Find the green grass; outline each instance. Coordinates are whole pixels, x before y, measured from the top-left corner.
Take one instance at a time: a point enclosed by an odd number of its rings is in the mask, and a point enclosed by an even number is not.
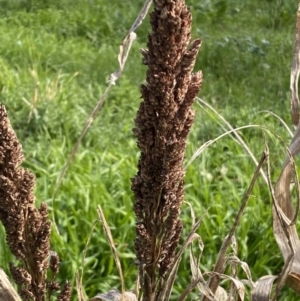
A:
[[[119,47],[144,1],[121,1],[117,0],[63,1],[2,1],[0,7],[0,29],[2,33],[0,47],[0,101],[6,105],[12,123],[23,146],[26,157],[25,166],[34,172],[37,178],[36,197],[38,203],[46,201],[57,223],[59,234],[53,229],[52,248],[60,255],[62,262],[60,280],[69,279],[74,284],[75,271],[80,269],[84,248],[94,222],[97,218],[96,206],[101,203],[122,260],[127,288],[133,290],[136,273],[134,246],[133,194],[130,189],[130,180],[135,174],[139,154],[132,131],[134,117],[140,101],[139,86],[145,78],[145,66],[141,65],[140,48],[145,48],[149,26],[146,20],[137,31],[138,37],[132,48],[128,62],[120,79],[110,93],[103,108],[84,139],[78,153],[64,178],[54,203],[52,197],[57,180],[86,120],[106,87],[109,75],[118,68],[117,57]],[[203,44],[195,67],[204,72],[204,84],[199,96],[210,103],[235,127],[250,124],[260,124],[273,128],[287,144],[290,138],[276,118],[258,112],[269,110],[279,115],[290,125],[289,106],[289,75],[292,56],[294,26],[297,7],[296,1],[260,1],[256,0],[204,1],[189,0],[193,16],[193,38],[202,37]],[[201,264],[203,270],[211,269],[222,241],[229,230],[255,169],[254,164],[242,148],[228,136],[209,148],[188,167],[186,179],[186,200],[191,203],[199,218],[209,206],[209,212],[198,232],[201,236],[205,246]],[[269,273],[278,273],[282,265],[281,255],[273,237],[271,226],[271,199],[263,180],[259,179],[237,232],[240,258],[249,263],[254,279]],[[120,285],[112,255],[102,228],[98,223],[88,247],[84,270],[84,283],[86,292],[90,298],[97,293]],[[217,116],[208,114],[195,103],[197,115],[189,140],[186,158],[188,160],[200,145],[224,132]],[[284,157],[284,147],[273,137],[266,135],[270,146],[273,182],[279,174]],[[240,132],[258,159],[264,147],[264,137],[260,129],[248,129]],[[187,285],[190,275],[187,254],[182,262],[174,293],[175,297]],[[3,230],[0,236],[0,266],[7,270],[8,262],[12,259],[3,241]],[[189,206],[184,205],[182,218],[186,224],[183,236],[187,234],[191,226]],[[296,299],[291,290],[284,290],[282,298]]]

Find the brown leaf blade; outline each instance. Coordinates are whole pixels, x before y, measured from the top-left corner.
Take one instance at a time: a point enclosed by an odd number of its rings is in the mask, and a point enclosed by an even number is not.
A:
[[[121,301],[122,299],[122,293],[120,292],[116,289],[113,289],[109,291],[109,292],[97,294],[96,296],[89,300],[92,301]],[[136,301],[138,300],[135,294],[131,292],[125,292],[124,299],[124,301]]]
[[[288,157],[284,165],[280,176],[275,186],[273,193],[273,229],[274,235],[285,262],[286,265],[290,265],[289,261],[292,260],[289,273],[293,272],[300,275],[300,243],[299,238],[295,224],[295,221],[298,214],[299,202],[299,183],[295,169],[293,158],[296,155],[300,152],[300,130],[298,129],[288,150]],[[296,210],[293,208],[291,191],[290,187],[292,182],[296,182],[297,200],[297,206]]]
[[[299,295],[300,295],[300,275],[292,272],[292,273],[289,274],[286,281],[286,284],[291,288]]]
[[[270,172],[268,169],[269,186],[271,190],[273,199],[273,206],[272,210],[273,220],[273,228],[274,236],[284,259],[285,264],[279,276],[274,299],[278,295],[282,287],[285,283],[298,293],[299,291],[297,280],[293,275],[300,275],[300,242],[295,223],[298,215],[299,207],[299,182],[293,157],[297,155],[300,151],[300,128],[299,126],[287,151],[288,155],[279,178],[273,191],[269,176]],[[291,189],[291,185],[294,181],[296,189],[296,209],[293,208]]]
[[[200,237],[196,232],[200,225],[202,221],[204,216],[196,223],[194,224],[192,229],[189,234],[186,238],[183,244],[177,253],[174,261],[171,268],[162,285],[158,300],[169,300],[170,296],[174,283],[179,264],[182,258],[183,253],[188,246],[195,240],[200,239]]]
[[[264,276],[262,277],[255,283],[255,287],[252,292],[252,301],[270,301],[270,298],[272,290],[273,283],[277,277],[278,276],[269,275],[268,276]]]

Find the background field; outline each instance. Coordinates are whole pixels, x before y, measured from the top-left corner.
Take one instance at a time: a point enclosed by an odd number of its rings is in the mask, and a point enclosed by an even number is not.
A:
[[[102,110],[85,137],[77,155],[66,175],[53,204],[52,195],[60,173],[90,113],[105,89],[109,75],[118,68],[117,60],[118,48],[142,6],[144,1],[112,0],[54,0],[44,1],[0,0],[0,101],[6,105],[12,123],[23,146],[26,158],[24,165],[36,174],[37,180],[36,194],[37,202],[46,202],[55,218],[60,234],[53,230],[52,249],[58,252],[62,260],[60,280],[69,279],[73,284],[76,270],[80,269],[84,248],[94,222],[97,218],[96,207],[101,204],[112,231],[122,261],[128,290],[133,288],[136,275],[134,248],[134,217],[132,211],[133,199],[129,181],[135,174],[139,154],[132,131],[134,117],[140,102],[139,86],[145,79],[145,66],[141,65],[140,48],[145,48],[149,27],[147,19],[137,31],[137,38],[122,76],[109,95]],[[262,110],[269,110],[281,116],[290,126],[289,103],[289,75],[292,56],[294,28],[297,6],[297,0],[218,0],[188,0],[193,16],[193,38],[202,38],[203,43],[195,69],[204,71],[204,84],[199,96],[210,104],[235,127],[250,124],[261,124],[269,127],[278,133],[287,144],[290,140],[288,133],[277,119]],[[191,203],[199,218],[209,206],[209,212],[198,232],[206,246],[201,263],[203,271],[211,269],[223,238],[228,232],[239,207],[241,199],[249,184],[255,167],[248,154],[229,136],[210,147],[188,167],[186,179],[186,201]],[[255,279],[269,273],[278,274],[283,263],[272,233],[271,222],[271,199],[265,183],[259,178],[237,233],[240,258],[248,263]],[[89,297],[113,287],[120,287],[115,265],[101,226],[99,223],[93,232],[84,267],[84,281],[86,292]],[[194,106],[197,116],[189,140],[186,158],[187,162],[200,145],[224,132],[223,124],[215,114],[206,111],[196,102]],[[272,136],[266,135],[271,154],[272,180],[276,181],[284,156],[284,147]],[[257,128],[244,130],[240,133],[258,158],[264,147],[264,133]],[[189,263],[186,259],[181,265],[173,297],[189,283]],[[10,258],[1,227],[0,236],[0,266],[7,271]],[[184,237],[191,227],[190,208],[184,204],[182,218],[185,222]],[[297,300],[290,289],[283,292],[282,299]]]

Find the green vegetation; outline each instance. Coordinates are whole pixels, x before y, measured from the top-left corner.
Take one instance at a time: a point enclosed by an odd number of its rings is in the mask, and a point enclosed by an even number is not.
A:
[[[118,48],[143,4],[143,0],[133,1],[105,0],[74,1],[68,0],[40,1],[2,0],[0,7],[0,29],[2,33],[0,47],[0,100],[6,107],[26,156],[25,166],[35,173],[37,178],[36,195],[38,202],[46,201],[57,223],[59,235],[53,227],[52,247],[62,259],[60,279],[74,282],[76,270],[80,269],[84,248],[97,215],[97,205],[101,204],[115,240],[123,266],[127,288],[133,289],[136,275],[135,258],[133,245],[134,237],[133,195],[130,189],[130,179],[135,175],[138,153],[135,139],[131,130],[140,99],[139,86],[145,78],[145,67],[141,63],[139,48],[146,48],[147,33],[150,29],[146,19],[137,32],[137,38],[122,76],[110,93],[103,108],[86,135],[76,156],[64,178],[54,203],[52,198],[59,175],[90,113],[105,89],[109,75],[118,68],[117,60]],[[193,16],[193,36],[202,38],[203,44],[195,67],[204,72],[204,83],[199,96],[209,103],[235,127],[250,124],[265,125],[277,132],[287,144],[290,140],[289,135],[277,119],[261,110],[268,110],[280,116],[290,125],[289,104],[289,83],[297,2],[290,0],[228,0],[189,0]],[[255,165],[243,149],[228,135],[209,148],[188,167],[186,179],[186,198],[199,218],[210,207],[208,214],[198,231],[205,245],[201,265],[204,271],[211,269],[222,241],[229,230],[255,169]],[[283,261],[272,234],[271,221],[271,198],[263,180],[259,179],[237,232],[240,258],[248,263],[255,279],[268,273],[279,274]],[[84,269],[84,284],[88,296],[119,286],[117,272],[109,246],[99,223],[94,231],[88,248]],[[195,102],[197,117],[189,138],[187,161],[202,143],[223,133],[222,123],[216,115],[205,111]],[[273,181],[277,179],[285,155],[283,145],[274,137],[266,134],[270,149]],[[240,132],[258,159],[264,147],[264,134],[256,128]],[[183,289],[189,281],[189,262],[182,263],[174,293]],[[0,266],[6,269],[11,258],[4,242],[4,233],[1,227],[0,238]],[[191,227],[190,209],[185,204],[182,217],[186,235]],[[296,300],[291,289],[283,292],[291,300]]]

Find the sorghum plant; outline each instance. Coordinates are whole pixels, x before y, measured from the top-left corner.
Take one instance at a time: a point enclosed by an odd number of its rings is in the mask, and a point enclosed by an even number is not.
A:
[[[55,290],[59,290],[60,288],[57,282],[53,280],[49,282],[46,281],[48,266],[54,276],[57,274],[59,261],[57,254],[50,251],[50,234],[51,226],[48,217],[48,211],[46,203],[42,203],[39,210],[35,206],[35,199],[34,195],[35,177],[30,171],[20,168],[20,165],[24,159],[22,148],[10,123],[4,106],[0,104],[0,220],[5,228],[7,242],[12,253],[20,262],[19,267],[10,263],[10,268],[12,276],[19,288],[19,292],[23,300],[45,301],[47,291]],[[70,284],[67,283],[60,294],[57,300],[66,301],[70,299]]]
[[[190,43],[192,15],[183,0],[154,0],[154,10],[150,16],[152,32],[148,37],[148,50],[142,50],[144,64],[148,66],[146,84],[141,86],[141,91],[143,100],[137,114],[134,131],[141,153],[138,165],[138,172],[132,181],[132,188],[135,198],[134,210],[137,218],[135,246],[141,279],[141,285],[143,293],[143,300],[157,300],[161,281],[168,272],[172,264],[179,241],[182,229],[182,223],[179,218],[181,205],[184,198],[184,178],[185,172],[183,166],[187,137],[194,119],[194,112],[192,108],[193,101],[200,88],[202,80],[202,72],[192,73],[198,51],[202,41],[198,39]]]

